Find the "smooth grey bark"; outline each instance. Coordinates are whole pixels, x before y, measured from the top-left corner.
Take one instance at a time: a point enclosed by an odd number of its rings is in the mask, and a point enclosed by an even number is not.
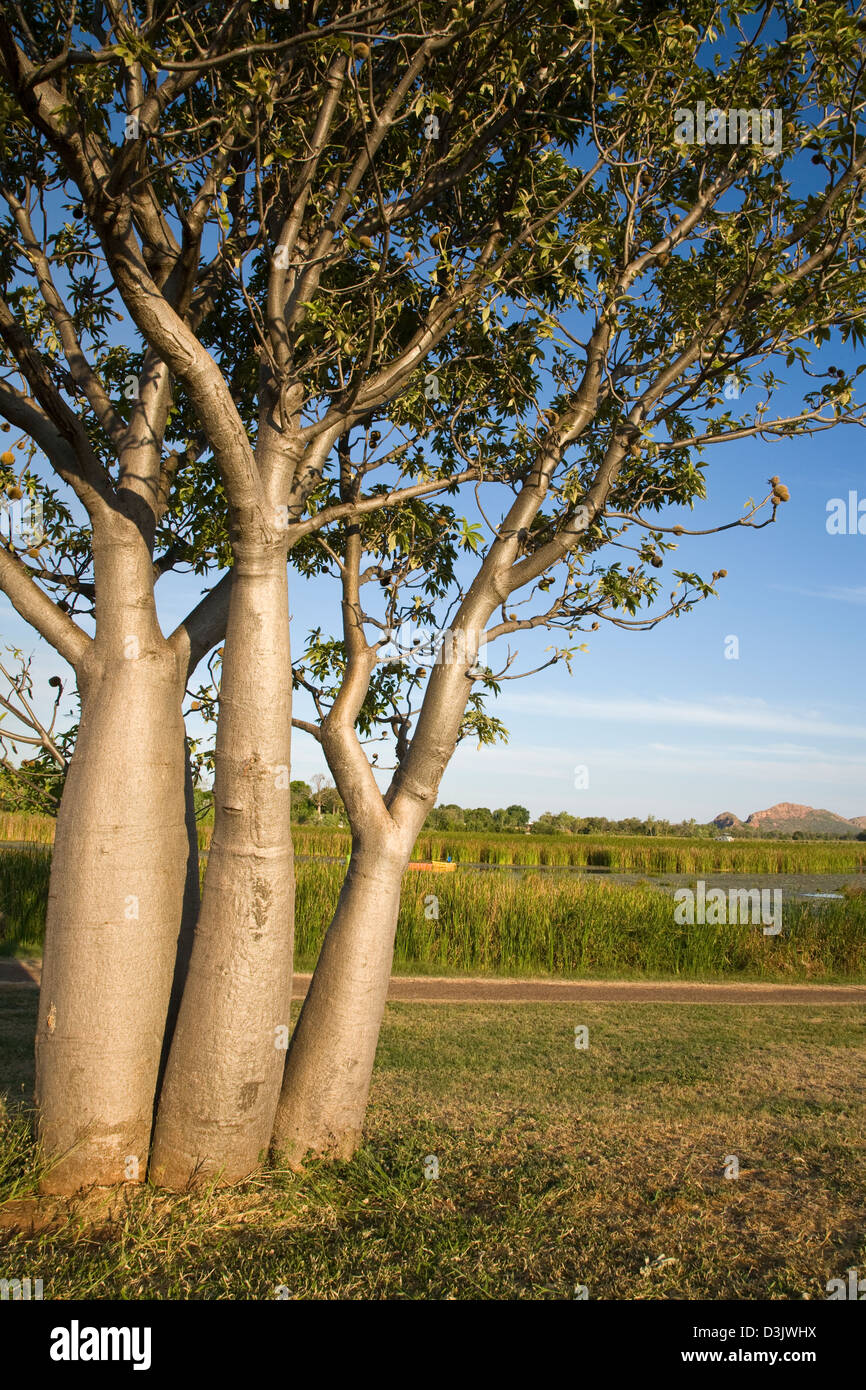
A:
[[[179,1190],[199,1176],[234,1182],[250,1174],[267,1150],[283,1069],[289,1022],[293,937],[293,864],[290,821],[290,779],[291,681],[285,541],[275,545],[237,545],[225,642],[215,763],[215,819],[198,927],[158,1108],[150,1175],[160,1185]]]
[[[378,845],[365,846],[355,839],[346,877],[333,920],[330,924],[300,1016],[292,1036],[273,1134],[273,1147],[289,1165],[298,1165],[307,1152],[350,1158],[360,1142],[378,1040],[387,994],[399,907],[402,876],[411,848],[384,856]]]
[[[152,600],[151,564],[145,546],[121,544],[116,537],[93,544],[100,594],[113,594],[113,602],[97,601],[97,636],[76,670],[83,704],[80,728],[59,811],[52,863],[36,1046],[39,1131],[50,1165],[42,1190],[67,1194],[85,1185],[144,1180],[155,1092],[177,956],[189,859],[189,843],[184,807],[185,737],[181,705],[187,671],[159,630]]]
[[[390,975],[403,874],[414,842],[436,797],[441,778],[455,747],[473,679],[466,673],[474,664],[487,604],[477,605],[472,628],[457,645],[458,661],[435,667],[414,738],[384,804],[354,733],[354,719],[367,688],[374,657],[360,645],[359,627],[352,617],[354,594],[343,604],[347,649],[356,656],[340,696],[322,727],[322,744],[353,829],[353,851],[336,912],[327,932],[304,1007],[292,1036],[274,1128],[272,1147],[284,1162],[297,1167],[306,1153],[350,1157],[360,1142]]]

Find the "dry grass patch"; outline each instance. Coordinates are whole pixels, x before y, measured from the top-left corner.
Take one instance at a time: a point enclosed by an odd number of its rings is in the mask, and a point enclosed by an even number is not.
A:
[[[573,1298],[576,1284],[587,1284],[591,1298],[824,1298],[826,1280],[866,1260],[862,1224],[866,1186],[866,1040],[863,1008],[633,1005],[545,1005],[395,1005],[387,1009],[364,1148],[351,1163],[312,1163],[300,1174],[269,1171],[236,1188],[170,1197],[145,1187],[89,1194],[68,1204],[33,1197],[38,1168],[23,1116],[9,1120],[0,1181],[10,1198],[0,1225],[0,1273],[43,1276],[47,1298],[272,1298],[281,1284],[298,1298]],[[3,1037],[26,1032],[20,994]],[[574,1024],[587,1024],[591,1046],[584,1053],[574,1048]],[[423,1167],[429,1155],[439,1158],[439,1179],[426,1181]],[[740,1178],[723,1177],[728,1155],[739,1157]]]

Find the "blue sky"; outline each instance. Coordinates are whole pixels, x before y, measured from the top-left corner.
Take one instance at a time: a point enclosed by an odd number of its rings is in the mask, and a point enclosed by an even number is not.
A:
[[[682,540],[675,563],[705,573],[727,568],[719,599],[709,598],[684,617],[643,633],[608,628],[586,635],[588,651],[576,657],[571,677],[563,666],[504,685],[494,710],[509,728],[510,742],[479,750],[474,740],[460,745],[442,784],[440,800],[493,807],[518,802],[537,814],[546,809],[619,817],[634,815],[705,820],[725,809],[744,816],[778,801],[802,802],[850,816],[866,814],[866,662],[862,629],[866,618],[866,534],[828,534],[828,502],[853,490],[866,501],[866,433],[846,425],[813,437],[768,444],[748,439],[709,450],[708,500],[681,518],[693,526],[717,524],[738,516],[748,496],[764,496],[766,479],[775,472],[792,492],[773,526]],[[291,613],[295,648],[330,607],[331,583],[291,579]],[[3,639],[36,653],[35,669],[42,682],[64,666],[1,598],[0,623]],[[171,577],[161,597],[160,614],[167,632],[198,596],[197,580]],[[326,768],[318,748],[306,734],[296,733],[293,776],[306,778]],[[551,636],[536,633],[521,642],[518,669],[534,666]],[[576,766],[587,767],[588,787],[575,787]],[[724,656],[731,636],[738,638],[739,659]]]
[[[479,750],[473,740],[459,747],[442,785],[440,800],[469,805],[525,804],[534,815],[546,809],[619,817],[629,815],[706,819],[725,809],[742,816],[778,801],[803,802],[851,816],[866,814],[866,663],[862,630],[866,616],[866,535],[828,535],[827,503],[854,490],[866,500],[866,435],[857,428],[844,426],[816,437],[768,445],[752,440],[718,447],[710,453],[707,502],[699,504],[691,525],[711,524],[736,517],[748,496],[760,496],[767,477],[777,472],[792,491],[774,526],[682,540],[676,563],[705,572],[727,567],[719,599],[708,599],[684,617],[641,634],[607,628],[586,636],[589,650],[575,659],[573,677],[562,666],[504,686],[494,710],[509,728],[509,743]],[[323,616],[324,583],[292,579],[291,611],[295,646]],[[64,667],[1,599],[0,618],[4,640],[36,653],[36,669],[42,679]],[[198,593],[194,579],[170,580],[160,608],[163,627],[169,631]],[[293,775],[306,778],[325,767],[319,749],[307,735],[296,733]],[[551,637],[535,634],[520,647],[522,665],[532,666]],[[576,766],[586,766],[589,785],[583,790],[574,786]],[[724,657],[730,636],[738,638],[739,659]]]
[[[718,599],[710,598],[683,617],[644,633],[607,628],[586,636],[588,651],[577,656],[571,677],[563,666],[505,685],[494,709],[510,730],[509,744],[479,749],[473,740],[460,746],[442,784],[440,801],[496,806],[519,801],[534,814],[549,809],[616,817],[643,815],[704,820],[728,808],[742,817],[781,800],[825,807],[846,816],[866,815],[866,665],[862,632],[866,609],[866,535],[830,535],[827,530],[827,502],[855,490],[866,500],[866,433],[846,425],[813,437],[768,444],[749,440],[708,450],[708,500],[680,519],[695,527],[735,519],[749,496],[762,497],[770,474],[778,474],[791,490],[791,501],[780,507],[774,526],[682,540],[675,563],[705,573],[727,568]],[[320,602],[295,584],[292,607],[296,640],[322,616]],[[324,766],[312,739],[297,735],[294,774],[305,777]],[[521,643],[522,666],[531,667],[552,637],[540,634]],[[575,768],[582,764],[588,771],[588,787],[575,788]],[[739,659],[725,658],[731,635],[738,639]]]
[[[719,599],[708,599],[682,618],[645,633],[608,629],[588,636],[589,651],[575,661],[573,678],[562,667],[506,687],[496,709],[512,733],[508,747],[476,751],[475,745],[459,749],[443,783],[441,800],[496,805],[518,801],[532,810],[565,809],[573,814],[691,816],[700,821],[728,809],[742,816],[782,800],[825,807],[846,816],[866,815],[866,665],[862,633],[866,610],[866,535],[828,535],[827,501],[856,489],[866,499],[866,439],[861,429],[842,427],[820,436],[770,445],[752,441],[715,447],[708,476],[708,501],[700,506],[692,524],[733,518],[748,496],[760,496],[767,477],[776,472],[791,489],[791,501],[779,509],[777,523],[760,531],[738,530],[682,543],[677,562],[704,572],[727,567]],[[726,638],[738,637],[739,659],[725,659]],[[576,765],[586,765],[589,786],[574,787]]]

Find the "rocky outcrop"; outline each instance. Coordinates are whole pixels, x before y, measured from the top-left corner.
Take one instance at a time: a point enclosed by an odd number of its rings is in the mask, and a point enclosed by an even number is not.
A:
[[[821,835],[852,836],[866,828],[866,817],[860,817],[849,820],[826,809],[819,809],[796,803],[782,802],[765,809],[751,813],[744,823],[731,812],[722,813],[714,819],[713,824],[721,830],[738,829],[752,830],[756,835],[777,834],[793,834],[798,831],[805,835]]]

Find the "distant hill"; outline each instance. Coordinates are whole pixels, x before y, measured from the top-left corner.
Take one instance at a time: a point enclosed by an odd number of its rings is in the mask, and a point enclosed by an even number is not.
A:
[[[866,829],[866,816],[851,819],[847,819],[827,810],[793,803],[782,802],[764,810],[751,813],[745,822],[741,822],[732,812],[724,812],[714,818],[713,824],[721,830],[733,829],[751,831],[758,835],[776,834],[791,835],[798,831],[806,836],[817,835],[854,836]]]

